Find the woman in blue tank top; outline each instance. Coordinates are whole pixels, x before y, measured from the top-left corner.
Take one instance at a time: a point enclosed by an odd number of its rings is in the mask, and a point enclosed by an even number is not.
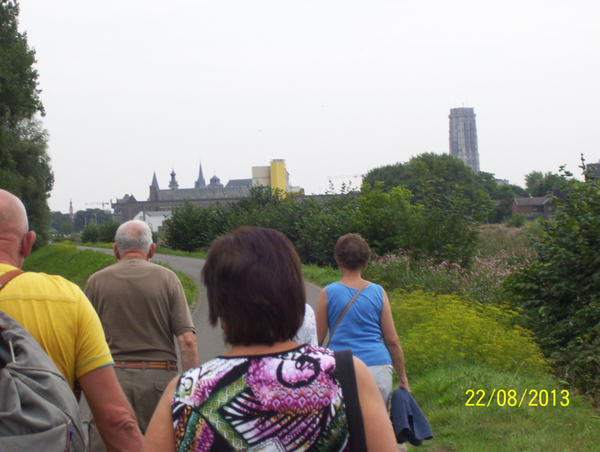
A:
[[[362,279],[361,273],[368,263],[371,253],[369,246],[363,238],[356,234],[346,234],[337,241],[334,254],[343,276],[340,281],[327,286],[320,294],[316,310],[318,341],[322,344],[329,330],[330,336],[329,349],[336,351],[350,348],[355,356],[359,358],[368,366],[378,385],[387,407],[392,389],[392,365],[398,374],[400,387],[410,390],[405,371],[404,356],[394,324],[389,300],[385,291],[381,286]]]

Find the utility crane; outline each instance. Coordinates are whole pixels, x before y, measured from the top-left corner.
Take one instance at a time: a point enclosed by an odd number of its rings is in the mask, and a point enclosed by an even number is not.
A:
[[[86,207],[87,206],[101,205],[103,210],[104,210],[104,206],[110,206],[110,202],[93,202],[89,203],[85,203]]]
[[[359,178],[363,178],[366,176],[363,174],[353,174],[349,175],[345,175],[333,176],[328,176],[328,179],[344,179]]]

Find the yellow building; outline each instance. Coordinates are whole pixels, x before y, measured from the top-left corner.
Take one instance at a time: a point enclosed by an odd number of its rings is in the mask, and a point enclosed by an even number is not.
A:
[[[285,164],[285,160],[281,159],[275,159],[271,161],[270,166],[264,166],[252,167],[252,186],[269,186],[273,189],[279,189],[287,193],[292,190],[289,184],[289,174],[286,170]]]

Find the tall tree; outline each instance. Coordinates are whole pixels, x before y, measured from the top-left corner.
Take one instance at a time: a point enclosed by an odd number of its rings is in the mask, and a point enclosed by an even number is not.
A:
[[[486,221],[493,207],[490,195],[487,191],[484,179],[476,175],[462,160],[447,154],[425,153],[412,158],[404,164],[400,163],[370,170],[363,181],[373,186],[380,181],[384,182],[383,190],[390,192],[394,187],[403,186],[413,193],[412,203],[427,206],[432,202],[436,203],[443,202],[437,206],[455,211],[458,205],[462,206],[463,210],[462,214],[476,221]]]
[[[19,6],[17,0],[0,0],[0,187],[8,190],[23,200],[28,212],[30,228],[36,231],[40,242],[46,242],[50,220],[50,213],[47,202],[54,180],[47,151],[47,133],[35,117],[38,113],[43,116],[45,112],[39,96],[38,81],[38,73],[33,67],[35,61],[35,52],[28,46],[26,33],[19,33],[18,28]]]
[[[533,197],[543,197],[552,193],[553,190],[562,188],[565,182],[565,178],[561,175],[550,172],[544,174],[539,171],[533,171],[525,176],[526,186],[527,192]]]

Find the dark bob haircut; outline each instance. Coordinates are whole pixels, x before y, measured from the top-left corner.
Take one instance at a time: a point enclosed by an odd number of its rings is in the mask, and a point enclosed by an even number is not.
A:
[[[232,345],[272,344],[289,340],[295,336],[303,321],[305,306],[305,285],[302,277],[300,260],[291,241],[281,233],[272,229],[253,227],[241,227],[215,241],[210,248],[202,272],[202,279],[207,288],[209,308],[209,321],[214,327],[221,318],[226,342]]]
[[[369,261],[371,255],[371,251],[366,241],[357,234],[349,233],[339,238],[335,246],[334,256],[335,256],[340,266],[350,270],[356,270],[365,268]]]

